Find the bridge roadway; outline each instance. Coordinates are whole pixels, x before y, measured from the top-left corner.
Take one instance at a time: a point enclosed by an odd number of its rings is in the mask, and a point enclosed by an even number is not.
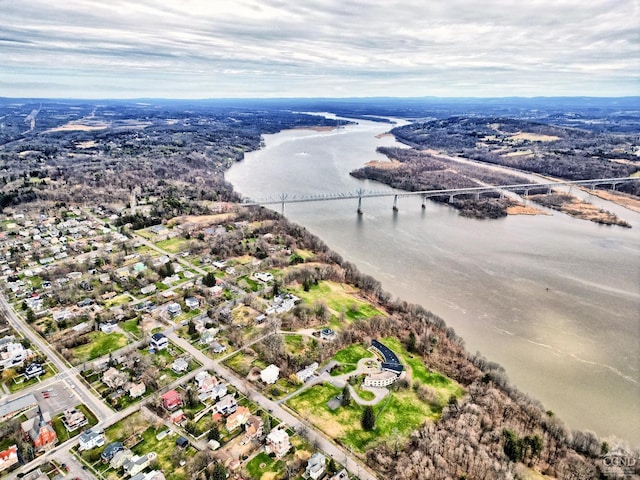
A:
[[[544,189],[551,191],[552,187],[565,186],[587,186],[593,189],[599,185],[611,185],[615,191],[617,185],[624,183],[640,181],[640,177],[616,177],[585,180],[562,180],[540,183],[515,184],[448,189],[413,191],[404,191],[400,192],[391,190],[377,191],[367,191],[363,189],[359,189],[354,192],[331,193],[312,195],[290,195],[286,193],[280,194],[277,198],[271,197],[255,200],[247,198],[241,205],[250,206],[273,205],[280,204],[284,211],[284,205],[288,203],[316,202],[323,201],[358,199],[358,212],[361,213],[361,201],[365,198],[394,197],[394,210],[397,210],[397,199],[401,197],[422,196],[424,208],[426,198],[441,196],[447,196],[451,199],[458,195],[473,194],[477,197],[482,193],[498,192],[502,195],[504,191],[517,192],[524,192],[525,197],[531,190]]]

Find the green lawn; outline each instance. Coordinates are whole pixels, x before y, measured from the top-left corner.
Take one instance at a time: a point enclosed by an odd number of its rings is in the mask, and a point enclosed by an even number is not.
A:
[[[246,470],[252,480],[260,480],[263,474],[269,472],[274,472],[274,478],[278,478],[284,472],[285,464],[281,459],[277,461],[265,453],[261,452],[249,462],[246,464]]]
[[[286,348],[289,353],[295,354],[299,354],[304,350],[305,346],[305,340],[302,335],[286,334],[284,337]]]
[[[141,338],[142,332],[138,325],[138,321],[137,318],[134,318],[121,323],[120,325],[124,331],[129,333],[133,335],[138,338]]]
[[[338,315],[344,313],[345,317],[351,320],[362,319],[367,319],[377,315],[385,315],[368,303],[355,297],[357,290],[345,284],[329,281],[320,281],[318,285],[314,285],[307,291],[300,287],[292,291],[293,293],[311,305],[319,301],[324,301],[332,312]]]
[[[178,237],[173,238],[161,241],[155,243],[156,246],[170,253],[174,254],[179,253],[188,242],[185,238]]]
[[[252,357],[244,354],[243,352],[239,352],[224,361],[225,365],[233,370],[241,376],[246,377],[250,371],[253,366],[257,367],[261,369],[266,368],[267,364],[261,360]]]
[[[26,379],[23,375],[15,379],[16,381],[11,381],[4,384],[9,388],[11,393],[15,393],[30,386],[35,385],[53,376],[57,373],[52,363],[49,362],[45,364],[45,373],[38,378]]]
[[[130,295],[125,294],[121,294],[111,299],[106,301],[104,305],[107,308],[123,305],[128,303],[131,299]]]
[[[348,407],[340,407],[333,412],[328,406],[327,402],[341,393],[341,390],[329,384],[312,386],[286,403],[303,417],[308,419],[329,436],[337,439],[345,445],[359,452],[364,452],[371,445],[379,441],[385,441],[393,439],[397,435],[404,438],[428,420],[438,420],[441,409],[437,407],[432,407],[418,398],[414,391],[410,389],[392,393],[378,405],[374,406],[377,419],[375,430],[367,432],[362,429],[360,423],[363,409],[354,402]]]
[[[337,352],[334,356],[334,360],[343,364],[357,364],[360,359],[365,358],[370,358],[374,356],[372,352],[368,351],[362,344],[354,344],[350,346]]]
[[[407,351],[399,340],[393,337],[386,337],[381,342],[393,350],[409,367],[411,371],[413,380],[417,380],[434,388],[441,400],[446,401],[452,395],[459,397],[464,393],[464,389],[456,382],[436,372],[429,371],[422,360],[417,356],[415,356]]]
[[[112,352],[127,345],[128,341],[127,337],[123,334],[119,333],[113,333],[107,334],[99,331],[89,332],[90,342],[81,346],[74,348],[75,362],[77,364],[92,360]]]
[[[356,388],[356,392],[359,397],[363,400],[367,401],[372,400],[375,398],[375,394],[372,392],[361,388],[361,384]]]
[[[254,292],[258,292],[262,288],[262,284],[260,284],[255,280],[247,276],[242,276],[236,281],[239,287],[246,290],[250,290]]]
[[[97,419],[84,405],[80,405],[75,407],[84,413],[88,421],[88,425],[79,428],[72,432],[68,432],[64,425],[62,421],[62,415],[58,415],[52,419],[52,424],[57,435],[58,439],[58,443],[61,443],[80,434],[84,430],[89,428],[92,426],[97,424]]]

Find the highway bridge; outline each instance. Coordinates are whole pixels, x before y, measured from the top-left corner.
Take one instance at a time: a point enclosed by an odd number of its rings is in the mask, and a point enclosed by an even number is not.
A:
[[[416,191],[406,191],[400,192],[391,190],[373,191],[361,189],[351,192],[316,194],[297,194],[293,195],[282,193],[275,197],[268,197],[260,199],[254,199],[246,198],[241,204],[249,206],[280,205],[283,213],[285,205],[289,203],[316,202],[324,201],[358,199],[357,213],[362,215],[362,200],[366,198],[393,197],[393,210],[398,211],[397,202],[399,197],[421,196],[422,200],[422,208],[425,208],[426,200],[431,197],[439,197],[448,196],[451,202],[457,195],[474,195],[477,200],[481,194],[498,193],[502,197],[505,192],[511,192],[520,193],[526,196],[533,190],[537,191],[546,190],[549,194],[554,187],[567,186],[588,187],[592,190],[599,186],[609,186],[614,190],[620,184],[640,181],[640,177],[619,177],[572,181],[566,180],[559,180],[550,182],[521,184],[493,185],[463,188]]]

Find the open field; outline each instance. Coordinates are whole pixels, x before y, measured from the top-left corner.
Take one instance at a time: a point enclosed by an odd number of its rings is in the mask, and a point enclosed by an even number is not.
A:
[[[444,376],[437,372],[431,372],[425,365],[422,359],[408,352],[397,338],[387,337],[382,340],[383,343],[394,351],[408,367],[408,373],[411,373],[412,379],[433,387],[436,391],[441,401],[446,402],[451,395],[459,397],[464,393],[464,389],[456,382]]]
[[[343,364],[357,364],[360,359],[365,358],[370,358],[375,355],[371,352],[361,344],[354,344],[339,351],[335,354],[333,358],[337,361]]]
[[[321,281],[316,285],[311,286],[307,292],[301,287],[294,290],[294,294],[310,304],[320,301],[324,301],[332,312],[339,316],[343,313],[349,320],[363,319],[367,319],[377,315],[384,315],[384,313],[378,310],[369,303],[355,297],[358,291],[356,288],[347,285],[329,281]]]
[[[169,239],[160,241],[155,243],[156,246],[170,253],[174,254],[178,253],[184,249],[188,242],[189,241],[182,237],[175,237]]]
[[[341,393],[341,389],[328,384],[320,384],[312,387],[304,391],[299,395],[288,401],[288,405],[299,413],[302,417],[307,418],[317,427],[329,436],[336,439],[341,443],[361,453],[373,442],[391,440],[396,434],[405,437],[426,421],[433,421],[439,418],[440,410],[420,401],[411,389],[393,393],[373,409],[377,416],[376,427],[373,431],[364,431],[361,427],[362,408],[353,402],[349,407],[340,407],[334,412],[327,406],[327,402]]]
[[[112,333],[108,334],[98,331],[88,333],[91,340],[89,343],[77,347],[73,350],[76,364],[92,360],[108,354],[125,346],[128,342],[126,336],[120,333]]]

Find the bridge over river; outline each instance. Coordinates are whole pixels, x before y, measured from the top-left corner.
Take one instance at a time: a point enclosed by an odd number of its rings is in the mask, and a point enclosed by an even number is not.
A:
[[[592,190],[599,186],[609,186],[614,190],[620,184],[640,181],[640,177],[619,177],[572,181],[566,180],[560,180],[542,183],[513,184],[505,185],[492,185],[463,188],[400,192],[391,190],[373,191],[361,189],[351,192],[316,194],[300,194],[290,195],[284,192],[275,197],[268,197],[260,199],[246,199],[241,203],[247,206],[280,205],[283,213],[286,203],[318,202],[322,201],[358,199],[357,214],[363,214],[362,203],[364,198],[393,197],[393,210],[398,211],[397,201],[399,197],[422,196],[422,208],[425,208],[426,200],[431,197],[439,197],[448,196],[450,202],[458,195],[473,195],[477,200],[482,194],[493,193],[498,193],[502,199],[505,192],[520,193],[527,197],[530,191],[546,191],[550,193],[554,187],[569,186],[588,187]]]

